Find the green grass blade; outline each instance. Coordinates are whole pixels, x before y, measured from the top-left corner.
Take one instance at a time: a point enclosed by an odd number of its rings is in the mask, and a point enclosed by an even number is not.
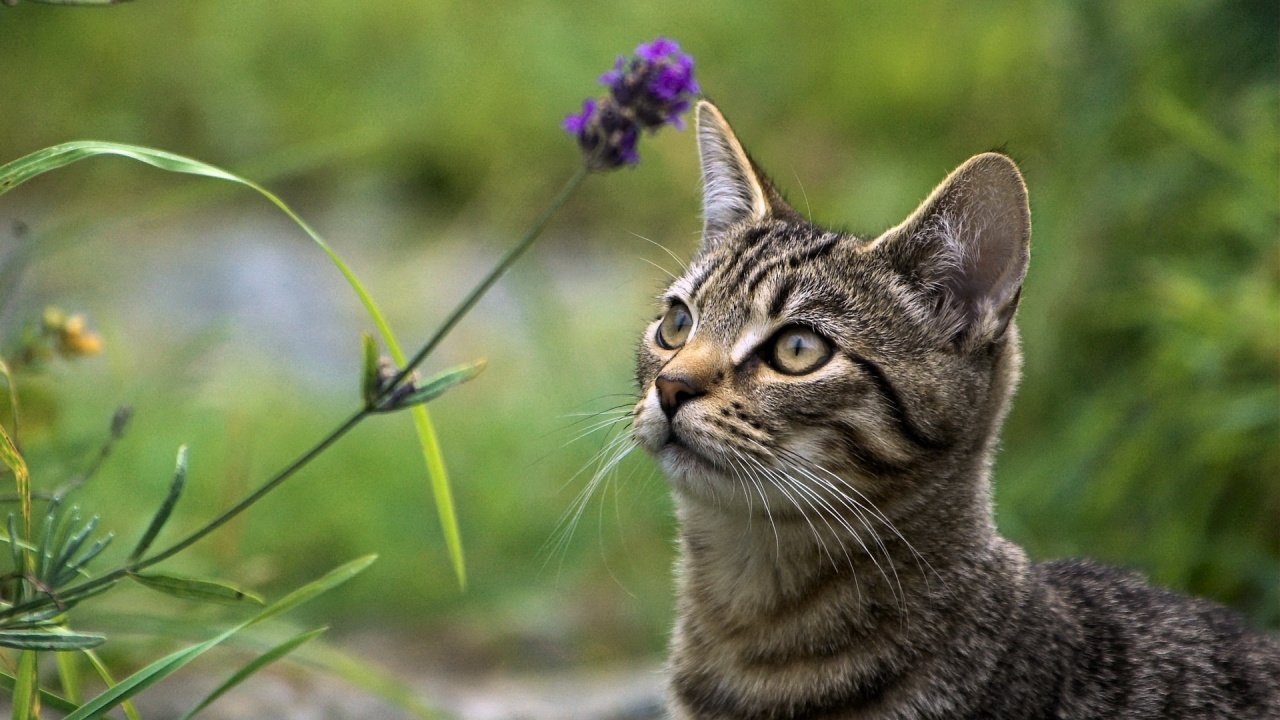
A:
[[[96,141],[75,141],[43,149],[0,167],[0,195],[42,173],[95,155],[115,155],[130,158],[168,171],[217,178],[249,187],[265,197],[289,217],[323,250],[356,293],[377,327],[397,364],[404,366],[406,358],[380,309],[346,262],[328,245],[326,241],[278,197],[258,184],[211,165],[171,153],[138,146]],[[447,472],[433,425],[426,409],[420,406],[413,409],[414,423],[424,455],[445,540],[460,586],[465,587],[465,565],[461,541]]]
[[[36,630],[9,630],[0,632],[0,646],[35,651],[66,651],[86,649],[96,647],[106,642],[105,636],[89,633],[47,632]]]
[[[21,511],[24,523],[25,538],[30,540],[31,493],[29,472],[25,461],[6,431],[0,425],[0,460],[12,470],[15,477],[16,489],[20,499]]]
[[[158,509],[146,531],[129,557],[130,562],[140,558],[148,549],[166,523],[180,496],[184,487],[188,464],[188,449],[186,445],[181,445],[178,450],[174,477],[166,497]]]
[[[368,567],[377,557],[372,555],[354,560],[336,568],[320,578],[290,593],[254,616],[208,640],[175,652],[139,670],[83,705],[63,720],[92,720],[102,717],[117,705],[158,682],[247,627],[263,622],[295,607],[347,581]]]
[[[236,672],[190,710],[181,716],[178,720],[188,720],[212,703],[255,673],[292,652],[299,647],[329,629],[323,627],[303,633],[269,649]]]
[[[0,378],[3,378],[6,392],[9,398],[12,434],[16,440],[19,436],[19,410],[18,405],[17,390],[14,385],[11,373],[6,363],[0,360]]]
[[[12,719],[17,720],[27,720],[33,716],[33,710],[38,717],[38,680],[37,653],[27,649],[21,653],[19,661],[13,698]]]
[[[366,406],[370,406],[378,393],[379,387],[378,349],[375,339],[367,333],[362,333],[362,357],[361,399],[365,402]]]
[[[99,676],[109,689],[117,685],[109,670],[97,654],[91,650],[84,650],[83,653]],[[128,720],[141,720],[139,715],[132,702],[127,700],[120,704],[125,713]]]
[[[148,588],[175,597],[229,605],[234,605],[244,603],[263,604],[263,600],[258,596],[226,582],[193,578],[166,572],[150,572],[146,573],[132,573],[128,577]]]
[[[56,707],[45,698],[46,694],[42,692],[42,698],[46,705],[53,707],[61,712],[71,712],[80,703],[81,695],[79,671],[76,662],[78,655],[74,652],[60,652],[55,654],[59,675],[59,679],[66,701],[70,705],[71,709]]]
[[[45,690],[40,690],[40,701],[43,707],[48,707],[63,713],[69,713],[78,709],[78,703]],[[15,677],[4,672],[0,672],[0,689],[6,690],[12,695],[16,693],[17,681]]]

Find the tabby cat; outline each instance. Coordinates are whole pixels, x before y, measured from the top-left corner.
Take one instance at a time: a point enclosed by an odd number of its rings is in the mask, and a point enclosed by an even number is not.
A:
[[[680,524],[678,617],[669,666],[669,709],[673,718],[797,719],[874,718],[1280,718],[1280,642],[1251,631],[1229,610],[1148,586],[1134,575],[1084,562],[1034,563],[994,528],[989,474],[998,432],[1020,372],[1019,334],[1013,322],[1029,257],[1030,216],[1025,186],[1014,163],[1002,154],[979,154],[955,170],[907,220],[872,240],[816,227],[788,206],[747,155],[716,107],[703,101],[696,122],[703,177],[705,222],[702,246],[686,272],[661,297],[662,308],[639,345],[634,435],[670,476]]]

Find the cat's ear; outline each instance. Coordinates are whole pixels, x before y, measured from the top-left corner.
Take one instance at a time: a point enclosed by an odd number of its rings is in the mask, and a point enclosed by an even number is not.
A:
[[[696,106],[696,122],[698,146],[701,162],[703,194],[704,242],[722,234],[734,225],[759,223],[770,214],[776,195],[769,183],[755,168],[720,111],[712,103],[702,100]]]
[[[887,232],[878,243],[900,272],[929,298],[943,335],[969,349],[1002,337],[1016,310],[1029,259],[1030,214],[1025,184],[1014,162],[1002,154],[987,153],[973,157],[953,172],[905,222]]]

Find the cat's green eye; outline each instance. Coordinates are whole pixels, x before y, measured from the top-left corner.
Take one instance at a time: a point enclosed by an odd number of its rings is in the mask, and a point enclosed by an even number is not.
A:
[[[656,334],[656,342],[662,348],[672,350],[681,347],[687,340],[693,325],[693,318],[688,308],[683,303],[675,302],[668,310],[658,327]]]
[[[766,348],[767,352],[766,358],[774,369],[784,374],[799,375],[810,373],[822,366],[830,359],[832,352],[830,343],[814,331],[804,327],[793,326],[780,331],[774,338],[770,347]]]

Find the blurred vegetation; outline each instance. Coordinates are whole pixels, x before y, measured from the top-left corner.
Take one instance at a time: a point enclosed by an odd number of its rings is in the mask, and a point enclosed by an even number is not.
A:
[[[232,168],[277,190],[358,267],[407,345],[424,335],[578,164],[578,153],[557,128],[616,55],[657,34],[674,35],[697,60],[700,82],[796,205],[820,220],[873,234],[903,218],[950,169],[975,152],[1000,147],[1020,161],[1033,197],[1033,260],[1020,315],[1027,366],[996,469],[999,525],[1037,558],[1084,555],[1144,570],[1159,582],[1235,604],[1259,623],[1280,628],[1280,152],[1279,20],[1272,2],[1157,1],[836,3],[795,7],[763,0],[606,4],[575,0],[490,3],[320,0],[247,3],[139,1],[101,10],[25,5],[0,9],[0,159],[81,137],[146,144]],[[359,553],[379,552],[380,563],[317,607],[357,628],[377,624],[474,635],[510,651],[586,661],[661,649],[670,615],[671,518],[663,481],[643,458],[623,467],[562,553],[541,551],[579,488],[599,435],[563,446],[581,428],[570,415],[627,403],[632,346],[667,257],[639,235],[687,256],[697,241],[696,159],[689,134],[669,133],[645,142],[639,169],[592,180],[557,220],[547,239],[448,342],[441,363],[488,354],[490,371],[432,406],[455,483],[472,589],[457,593],[409,426],[402,417],[374,420],[262,506],[198,548],[193,563],[261,589],[291,586]],[[249,194],[108,160],[39,178],[0,204],[0,259],[25,258],[23,278],[0,276],[0,329],[11,342],[48,302],[88,315],[105,338],[104,355],[23,379],[26,450],[38,477],[68,477],[96,449],[118,402],[136,406],[135,425],[87,491],[110,525],[133,526],[163,496],[176,446],[191,445],[190,493],[174,520],[192,527],[309,444],[357,403],[359,307],[321,257]]]

